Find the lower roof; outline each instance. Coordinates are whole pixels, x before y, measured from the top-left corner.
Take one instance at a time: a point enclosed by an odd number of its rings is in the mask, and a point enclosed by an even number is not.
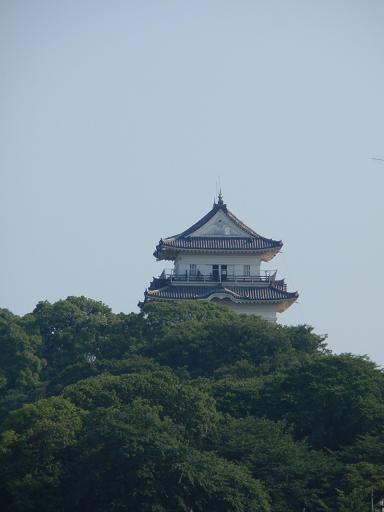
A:
[[[298,296],[298,292],[288,292],[272,284],[269,286],[262,286],[258,287],[252,286],[225,286],[218,285],[210,287],[202,286],[168,285],[157,289],[147,290],[145,293],[145,300],[193,300],[195,299],[206,300],[216,294],[226,295],[233,300],[241,302],[258,303],[271,303],[293,301],[297,300]]]

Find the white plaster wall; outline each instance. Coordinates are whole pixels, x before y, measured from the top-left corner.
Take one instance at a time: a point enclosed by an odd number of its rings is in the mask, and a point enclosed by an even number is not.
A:
[[[237,303],[234,302],[229,299],[222,299],[222,300],[214,298],[210,301],[218,304],[227,306],[238,314],[242,314],[253,315],[259,316],[267,320],[272,322],[276,322],[277,310],[277,304],[259,304]]]
[[[251,269],[250,270],[251,275],[260,275],[260,268],[261,260],[260,256],[250,255],[233,255],[229,254],[225,255],[187,254],[180,254],[175,261],[175,274],[185,274],[186,270],[189,274],[190,264],[196,264],[199,271],[204,275],[209,275],[212,271],[212,265],[216,264],[223,265],[234,265],[235,274],[239,275],[243,275],[244,265],[250,265]],[[228,273],[230,273],[230,269],[228,269]]]

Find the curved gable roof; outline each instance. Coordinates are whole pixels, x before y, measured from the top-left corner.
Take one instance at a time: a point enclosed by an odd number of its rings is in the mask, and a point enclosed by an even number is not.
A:
[[[271,251],[274,253],[278,252],[282,246],[282,241],[278,241],[263,237],[245,224],[232,213],[228,209],[220,196],[218,203],[214,203],[213,208],[197,222],[183,232],[168,238],[161,239],[155,250],[154,255],[157,259],[166,259],[172,255],[179,251],[209,251],[214,252],[219,251],[266,252]],[[195,236],[192,234],[204,227],[218,212],[222,212],[235,226],[240,232],[235,235],[237,236],[229,235],[212,236],[202,235]]]
[[[184,238],[191,235],[210,221],[217,213],[217,212],[221,211],[241,230],[245,232],[248,236],[253,237],[258,237],[262,238],[259,234],[246,225],[231,212],[227,208],[226,204],[224,204],[221,199],[217,204],[215,203],[212,209],[198,221],[190,227],[181,233],[173,236],[166,239]]]

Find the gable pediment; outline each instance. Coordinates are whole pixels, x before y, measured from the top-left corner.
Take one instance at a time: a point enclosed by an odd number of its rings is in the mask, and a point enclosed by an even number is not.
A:
[[[188,234],[188,237],[205,237],[203,236],[212,237],[221,237],[225,236],[232,237],[244,237],[249,238],[249,234],[237,226],[222,210],[218,210],[214,216],[210,219],[202,226],[193,232]]]

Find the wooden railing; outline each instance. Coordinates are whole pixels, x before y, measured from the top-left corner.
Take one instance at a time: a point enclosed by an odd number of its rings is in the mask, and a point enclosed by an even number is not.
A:
[[[228,282],[251,283],[255,283],[260,282],[267,283],[271,282],[275,280],[275,273],[273,272],[262,275],[250,275],[228,274],[200,274],[192,275],[187,272],[182,274],[176,274],[172,273],[168,274],[163,273],[161,277],[169,279],[173,282],[192,282],[196,283],[203,282]]]

